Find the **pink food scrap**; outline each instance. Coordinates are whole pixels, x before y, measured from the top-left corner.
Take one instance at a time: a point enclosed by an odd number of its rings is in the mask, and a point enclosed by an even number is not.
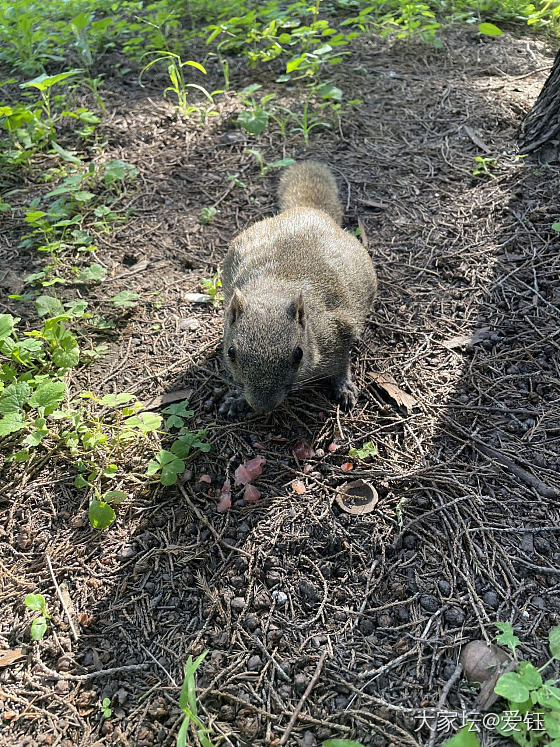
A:
[[[306,487],[303,481],[299,480],[294,480],[291,484],[292,489],[298,494],[301,495],[305,493],[306,491]]]
[[[315,453],[309,441],[305,438],[301,438],[295,445],[292,450],[296,458],[300,460],[305,460],[313,457]]]
[[[254,486],[249,484],[245,488],[243,497],[244,497],[245,502],[249,503],[258,501],[262,493]]]
[[[226,480],[221,488],[220,497],[217,507],[217,512],[224,512],[230,509],[232,505],[231,496],[231,484],[230,480]]]
[[[199,478],[198,482],[203,483],[211,484],[212,480],[210,476],[207,474],[202,474]]]
[[[257,456],[241,465],[236,469],[234,474],[235,478],[235,485],[246,485],[252,481],[255,477],[259,476],[262,472],[263,465],[266,464],[266,458],[259,456]]]

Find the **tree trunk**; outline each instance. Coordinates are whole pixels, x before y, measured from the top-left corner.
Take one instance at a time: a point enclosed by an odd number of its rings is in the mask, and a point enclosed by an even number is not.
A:
[[[560,50],[556,56],[552,69],[535,103],[524,119],[521,126],[518,139],[520,152],[524,154],[537,153],[540,161],[548,163],[560,160]]]

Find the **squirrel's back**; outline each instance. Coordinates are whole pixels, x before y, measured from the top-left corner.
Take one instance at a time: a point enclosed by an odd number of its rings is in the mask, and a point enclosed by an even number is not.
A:
[[[317,161],[310,160],[294,164],[286,169],[281,176],[278,191],[279,204],[281,212],[296,207],[310,207],[322,210],[333,218],[339,226],[342,222],[343,212],[339,197],[336,183],[332,173],[328,167]]]

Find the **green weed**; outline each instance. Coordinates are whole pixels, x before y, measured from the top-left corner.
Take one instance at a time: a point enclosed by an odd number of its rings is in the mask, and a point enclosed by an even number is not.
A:
[[[177,737],[177,747],[186,747],[190,743],[187,741],[189,729],[192,724],[199,742],[204,747],[214,747],[208,736],[211,732],[209,728],[204,725],[198,715],[198,711],[196,695],[196,684],[195,675],[196,671],[208,653],[208,651],[205,651],[193,661],[192,655],[189,657],[184,667],[184,678],[179,699],[179,706],[184,715]]]
[[[221,291],[222,283],[217,272],[209,279],[202,278],[200,282],[201,286],[205,293],[209,296],[214,307],[217,308],[224,301],[224,296]]]
[[[24,601],[27,608],[33,611],[39,611],[41,614],[33,619],[30,629],[30,635],[33,640],[38,641],[44,637],[47,629],[47,621],[51,618],[46,609],[46,604],[44,596],[40,594],[27,594]]]

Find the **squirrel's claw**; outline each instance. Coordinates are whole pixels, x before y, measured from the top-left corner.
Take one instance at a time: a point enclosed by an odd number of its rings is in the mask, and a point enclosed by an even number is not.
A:
[[[357,388],[350,377],[345,376],[344,378],[334,379],[331,384],[332,399],[335,403],[339,404],[342,410],[347,411],[351,409],[355,405],[359,393]]]
[[[223,398],[218,411],[219,416],[227,420],[236,420],[245,419],[249,413],[250,408],[243,395],[233,392],[228,392]]]

